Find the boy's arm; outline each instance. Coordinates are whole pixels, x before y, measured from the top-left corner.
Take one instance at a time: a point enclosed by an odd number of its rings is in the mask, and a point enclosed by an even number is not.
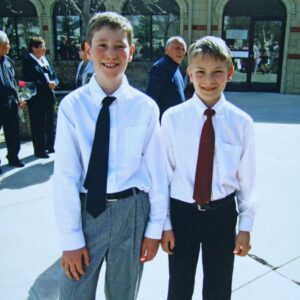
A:
[[[60,105],[58,114],[57,127],[55,146],[56,156],[55,154],[54,175],[54,209],[61,245],[64,251],[79,249],[85,246],[85,242],[82,230],[81,215],[81,206],[79,194],[82,184],[81,180],[82,172],[81,158],[79,144],[77,137],[75,125],[72,120],[77,116],[72,116],[73,110],[70,100],[65,98]]]
[[[165,152],[167,167],[168,181],[170,186],[171,179],[175,168],[175,160],[174,149],[172,141],[172,129],[171,124],[168,113],[164,113],[162,117],[161,129],[162,133],[162,138]],[[164,229],[161,242],[161,245],[164,251],[169,254],[173,254],[172,250],[174,249],[175,245],[175,237],[172,228],[170,217],[170,197],[169,200],[169,205],[168,214],[164,225]]]
[[[154,104],[148,124],[148,128],[145,140],[144,148],[143,150],[144,160],[151,179],[151,187],[149,191],[148,190],[150,205],[150,212],[149,219],[145,233],[145,237],[152,239],[160,240],[168,208],[168,184],[166,166],[163,147],[161,138],[161,134],[159,122],[159,112],[158,107]]]
[[[164,152],[167,169],[168,181],[169,188],[170,186],[172,177],[175,170],[175,164],[176,166],[175,158],[173,141],[174,139],[171,118],[170,114],[167,112],[165,112],[162,117],[161,124],[161,129]],[[169,197],[168,206],[168,213],[165,222],[164,227],[164,231],[168,231],[172,230],[172,227],[170,217],[170,199]]]
[[[89,264],[89,256],[87,248],[85,246],[85,242],[82,230],[81,217],[81,205],[79,197],[79,193],[81,185],[81,181],[82,167],[80,161],[80,154],[78,142],[76,136],[75,127],[72,121],[72,108],[67,101],[63,101],[59,108],[55,146],[56,153],[54,171],[54,209],[60,238],[63,251],[62,260],[62,266],[67,276],[71,279],[79,280],[81,275],[84,275],[83,262],[87,267]]]
[[[255,202],[252,193],[253,188],[254,184],[255,174],[255,158],[254,139],[253,130],[254,132],[253,124],[252,120],[248,120],[244,127],[244,143],[240,161],[239,169],[237,174],[239,182],[239,188],[236,192],[239,214],[239,231],[242,232],[242,231],[251,232],[252,229],[255,211]]]

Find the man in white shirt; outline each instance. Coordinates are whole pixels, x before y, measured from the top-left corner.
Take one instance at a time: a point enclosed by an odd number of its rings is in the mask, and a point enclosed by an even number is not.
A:
[[[170,214],[171,220],[167,219],[162,241],[162,248],[169,254],[169,271],[170,275],[168,300],[191,300],[193,295],[195,275],[201,245],[204,281],[202,291],[204,300],[229,300],[231,296],[231,289],[234,255],[245,256],[250,248],[250,237],[254,216],[254,204],[251,196],[254,180],[255,167],[253,133],[253,121],[247,114],[231,104],[226,100],[223,94],[226,84],[231,78],[234,71],[229,50],[222,39],[214,37],[204,37],[190,46],[188,53],[188,73],[195,89],[195,93],[191,99],[166,111],[162,118],[162,126],[163,138],[167,155],[170,183]],[[235,196],[237,200],[239,216],[239,232],[236,237],[235,230],[237,218]]]
[[[100,270],[103,260],[106,262],[105,292],[107,299],[120,300],[136,299],[143,263],[150,260],[156,255],[168,208],[168,189],[167,176],[160,134],[159,117],[159,109],[152,99],[130,86],[124,74],[128,63],[132,60],[134,49],[132,42],[132,27],[127,19],[115,13],[108,12],[95,15],[90,21],[88,32],[88,53],[94,64],[95,74],[87,84],[69,94],[61,103],[59,108],[56,140],[55,145],[56,155],[54,171],[54,205],[63,252],[62,265],[65,273],[62,279],[60,299],[94,299]],[[106,103],[107,97],[114,100],[109,107],[110,126],[108,168],[106,191],[104,199],[99,196],[96,206],[104,201],[105,209],[96,218],[90,213],[91,197],[90,185],[85,188],[88,177],[92,181],[97,179],[87,175],[92,167],[91,162],[97,130],[96,121]]]

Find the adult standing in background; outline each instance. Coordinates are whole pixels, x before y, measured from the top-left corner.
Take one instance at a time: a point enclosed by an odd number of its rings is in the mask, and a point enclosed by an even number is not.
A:
[[[50,156],[45,152],[54,153],[54,138],[55,134],[54,123],[54,111],[55,99],[54,90],[58,84],[58,80],[54,71],[45,56],[45,41],[40,37],[31,37],[28,48],[29,52],[24,58],[22,66],[22,70],[25,81],[31,81],[35,82],[37,89],[37,94],[27,101],[29,110],[31,129],[34,151],[34,155],[39,158],[47,158]]]
[[[82,41],[80,49],[79,52],[79,56],[81,60],[81,61],[78,66],[75,79],[76,81],[76,88],[77,88],[89,82],[90,79],[94,73],[94,67],[92,61],[89,60],[86,51],[86,41]]]
[[[164,111],[170,107],[179,104],[185,100],[184,90],[185,86],[183,77],[180,70],[179,66],[182,62],[186,53],[186,44],[183,38],[179,36],[174,36],[169,38],[166,44],[165,55],[157,61],[155,62],[150,71],[148,81],[148,85],[146,90],[146,94],[156,101],[160,109],[160,118]]]
[[[13,61],[6,55],[9,53],[10,47],[10,43],[8,38],[5,32],[0,31],[0,130],[3,126],[4,133],[7,149],[7,158],[10,165],[16,167],[23,167],[24,163],[18,159],[18,155],[20,148],[19,123],[18,122],[18,106],[23,107],[25,102],[19,101],[16,89],[15,73]],[[0,172],[1,174],[1,167]]]

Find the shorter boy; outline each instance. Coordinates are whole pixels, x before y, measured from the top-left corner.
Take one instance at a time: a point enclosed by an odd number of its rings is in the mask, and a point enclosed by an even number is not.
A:
[[[200,248],[202,252],[203,276],[203,300],[226,300],[231,298],[231,288],[234,259],[234,255],[245,256],[250,248],[250,232],[252,228],[254,209],[250,196],[254,180],[254,160],[253,121],[247,114],[228,102],[225,98],[223,92],[227,83],[231,78],[234,72],[230,52],[224,41],[220,38],[207,36],[197,41],[190,46],[188,53],[188,73],[196,91],[191,99],[166,111],[162,119],[163,140],[165,144],[171,181],[170,186],[170,212],[171,222],[167,219],[161,244],[163,248],[169,254],[169,283],[168,300],[192,300],[196,270]],[[237,200],[239,215],[239,232],[236,237],[235,230],[237,218],[235,196]]]
[[[142,263],[150,260],[156,255],[168,207],[168,187],[165,163],[162,155],[163,147],[161,142],[159,120],[159,109],[152,99],[130,86],[124,73],[134,53],[134,46],[132,42],[132,26],[126,18],[115,13],[107,12],[97,14],[90,20],[87,39],[88,45],[88,54],[93,62],[95,71],[89,83],[74,91],[64,98],[59,108],[56,143],[55,144],[56,155],[54,171],[54,198],[55,212],[63,251],[62,264],[64,272],[61,284],[60,299],[70,300],[95,299],[98,277],[103,261],[106,261],[105,294],[107,300],[131,300],[136,299],[142,272]]]

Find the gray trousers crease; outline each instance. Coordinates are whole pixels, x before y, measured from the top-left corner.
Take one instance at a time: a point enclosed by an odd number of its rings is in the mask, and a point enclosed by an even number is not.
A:
[[[82,225],[86,243],[89,253],[90,263],[89,267],[85,269],[86,273],[79,281],[71,280],[64,274],[61,281],[60,300],[91,300],[95,299],[99,274],[104,259],[106,263],[105,286],[105,295],[107,300],[132,300],[136,299],[142,273],[143,266],[139,261],[140,257],[141,245],[150,210],[148,195],[142,191],[140,193],[114,202],[107,202],[106,210],[98,217],[94,218],[87,213],[85,209],[86,203],[85,199],[82,199]]]

